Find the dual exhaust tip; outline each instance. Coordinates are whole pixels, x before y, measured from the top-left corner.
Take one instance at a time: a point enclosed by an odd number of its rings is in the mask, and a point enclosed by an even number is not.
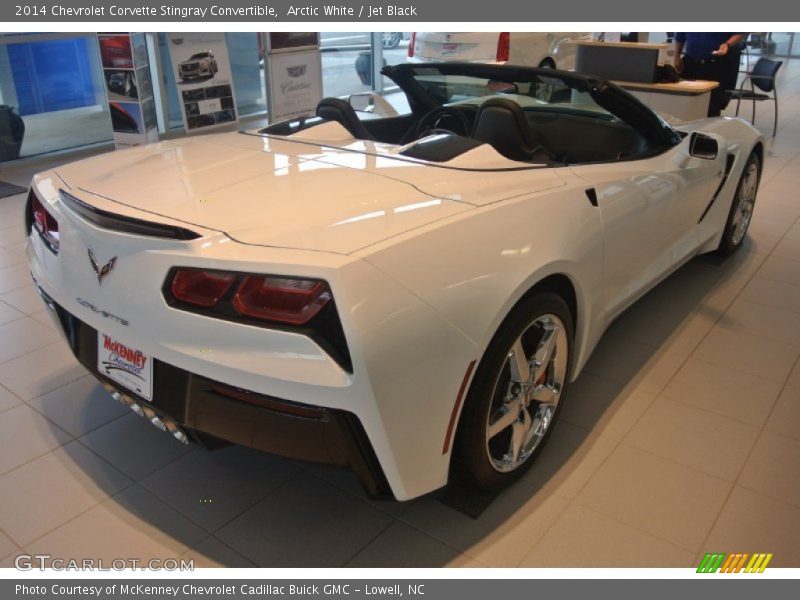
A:
[[[180,442],[188,445],[190,441],[188,436],[177,423],[167,417],[160,416],[151,408],[147,406],[143,406],[131,397],[120,392],[112,386],[108,384],[104,384],[105,389],[108,391],[112,398],[130,409],[139,416],[146,419],[157,428],[169,433]]]

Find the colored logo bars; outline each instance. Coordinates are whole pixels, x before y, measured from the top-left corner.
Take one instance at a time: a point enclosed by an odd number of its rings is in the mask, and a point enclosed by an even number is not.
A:
[[[766,568],[773,557],[773,553],[756,553],[752,554],[744,553],[735,553],[731,554],[719,553],[706,553],[697,569],[696,573],[737,573],[741,572],[748,573],[763,573]]]

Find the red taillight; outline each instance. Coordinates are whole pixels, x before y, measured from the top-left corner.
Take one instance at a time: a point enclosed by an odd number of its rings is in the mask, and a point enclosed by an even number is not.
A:
[[[326,283],[316,280],[295,279],[249,275],[244,278],[233,299],[233,306],[242,315],[255,318],[295,325],[305,325],[331,300],[331,293]]]
[[[206,308],[211,308],[217,305],[230,288],[236,278],[235,274],[212,271],[207,271],[196,269],[177,269],[171,282],[171,291],[173,296],[180,301]]]
[[[509,60],[510,48],[510,32],[501,32],[499,35],[497,48],[496,59],[499,62],[505,62]]]
[[[330,289],[325,281],[273,276],[266,276],[189,268],[178,268],[174,272],[169,285],[172,298],[180,302],[215,311],[229,317],[245,317],[293,325],[305,325],[319,313],[332,298]],[[230,303],[220,301],[235,289]]]
[[[412,32],[410,38],[410,39],[407,56],[410,58],[414,57],[415,49],[416,36],[416,32]]]
[[[32,225],[54,252],[57,252],[59,247],[59,228],[58,223],[52,215],[47,211],[35,193],[31,193],[31,208],[33,221]]]
[[[187,267],[173,267],[161,288],[167,304],[175,309],[250,326],[294,331],[315,340],[326,353],[344,369],[352,374],[353,366],[341,321],[337,313],[330,286],[323,280],[277,275],[259,275],[245,272],[209,270]],[[253,399],[241,397],[245,402]]]

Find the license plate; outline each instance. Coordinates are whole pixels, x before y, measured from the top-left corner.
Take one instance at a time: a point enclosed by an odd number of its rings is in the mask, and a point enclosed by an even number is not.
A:
[[[148,401],[152,401],[152,386],[153,376],[152,357],[138,349],[103,333],[98,332],[98,358],[97,365],[99,372],[118,384]]]
[[[441,53],[444,55],[453,54],[457,54],[459,49],[459,44],[455,43],[443,43],[441,49]]]

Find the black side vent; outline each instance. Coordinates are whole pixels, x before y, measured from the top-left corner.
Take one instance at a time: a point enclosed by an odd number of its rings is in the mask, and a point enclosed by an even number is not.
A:
[[[78,215],[101,228],[130,234],[161,238],[187,241],[199,238],[199,234],[185,228],[146,221],[109,212],[92,206],[71,195],[63,190],[60,190],[60,196],[63,204]]]
[[[715,202],[725,184],[726,183],[735,162],[735,154],[729,153],[726,158],[725,171],[716,190],[699,219],[698,223],[702,222]]]

